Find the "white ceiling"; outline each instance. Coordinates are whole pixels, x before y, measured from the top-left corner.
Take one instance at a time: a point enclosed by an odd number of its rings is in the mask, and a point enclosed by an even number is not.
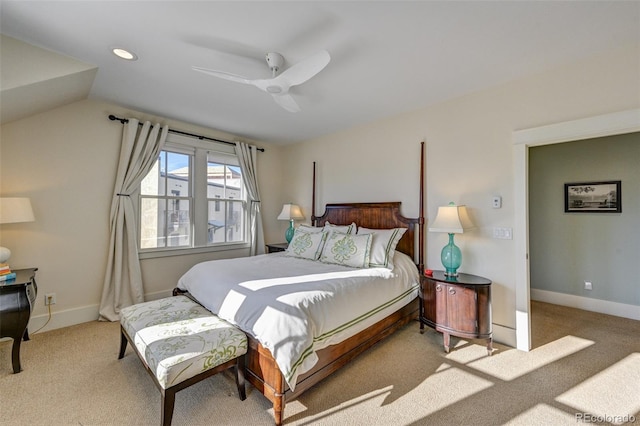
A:
[[[239,1],[228,2],[210,1],[0,1],[1,33],[99,67],[89,96],[134,109],[232,133],[239,136],[281,144],[300,141],[419,108],[562,65],[607,50],[640,42],[640,2],[636,1],[333,1],[329,2]],[[253,78],[270,78],[263,54],[274,50],[284,55],[289,66],[322,49],[328,50],[332,58],[328,66],[311,80],[289,91],[303,110],[297,113],[286,112],[261,90],[192,71],[192,65],[221,70]],[[127,47],[140,57],[135,63],[121,60],[110,53],[111,46]]]

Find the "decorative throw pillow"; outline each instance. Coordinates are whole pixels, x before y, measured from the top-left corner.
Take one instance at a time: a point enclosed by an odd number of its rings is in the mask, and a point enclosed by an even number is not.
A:
[[[294,235],[285,252],[286,255],[296,257],[313,260],[318,260],[323,248],[327,234],[323,232],[308,233],[298,227],[295,231]]]
[[[331,263],[358,268],[368,268],[370,261],[370,253],[372,238],[372,234],[362,235],[346,234],[335,232],[329,233],[320,257],[320,261],[326,263]]]
[[[355,223],[351,223],[350,225],[336,225],[329,223],[331,222],[326,221],[324,226],[324,230],[328,232],[338,232],[346,234],[356,234],[356,228],[357,228]]]
[[[369,229],[360,227],[358,230],[358,235],[362,235],[369,234],[373,236],[372,243],[369,267],[382,267],[390,269],[393,269],[393,258],[396,246],[407,229],[408,228],[378,229]]]

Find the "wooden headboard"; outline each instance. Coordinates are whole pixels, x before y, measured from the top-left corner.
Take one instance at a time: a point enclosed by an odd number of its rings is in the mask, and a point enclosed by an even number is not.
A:
[[[374,229],[408,228],[396,248],[397,250],[406,254],[415,260],[416,227],[419,223],[419,219],[415,218],[407,218],[401,215],[400,210],[401,202],[379,202],[377,203],[352,203],[326,204],[324,215],[316,217],[312,217],[313,226],[323,226],[327,221],[336,225],[348,225],[355,222],[358,227]]]

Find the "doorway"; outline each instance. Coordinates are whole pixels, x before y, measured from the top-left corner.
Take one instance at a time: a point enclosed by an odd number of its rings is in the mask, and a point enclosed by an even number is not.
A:
[[[528,129],[513,131],[514,155],[514,200],[515,204],[514,213],[514,236],[516,267],[515,266],[516,344],[517,349],[527,351],[531,350],[531,330],[530,293],[528,195],[529,184],[528,179],[528,156],[530,147],[574,141],[612,135],[635,132],[640,130],[640,109],[635,109]]]

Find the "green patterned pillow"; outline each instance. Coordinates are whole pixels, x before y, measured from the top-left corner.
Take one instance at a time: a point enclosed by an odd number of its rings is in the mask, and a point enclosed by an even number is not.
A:
[[[395,253],[395,248],[405,232],[408,228],[381,229],[369,229],[360,227],[358,230],[358,235],[365,235],[369,234],[373,236],[369,267],[382,267],[390,269],[393,269],[393,257]]]
[[[367,268],[369,265],[370,252],[372,239],[372,234],[362,235],[356,235],[333,232],[328,235],[319,260],[325,263],[333,263],[358,268]]]
[[[307,232],[299,228],[297,228],[291,241],[285,253],[288,256],[303,258],[313,260],[318,260],[323,248],[327,234],[324,232]]]
[[[324,231],[329,232],[338,232],[346,234],[356,234],[356,229],[357,227],[355,223],[351,223],[350,225],[336,225],[332,224],[328,221],[326,221],[324,227]]]

